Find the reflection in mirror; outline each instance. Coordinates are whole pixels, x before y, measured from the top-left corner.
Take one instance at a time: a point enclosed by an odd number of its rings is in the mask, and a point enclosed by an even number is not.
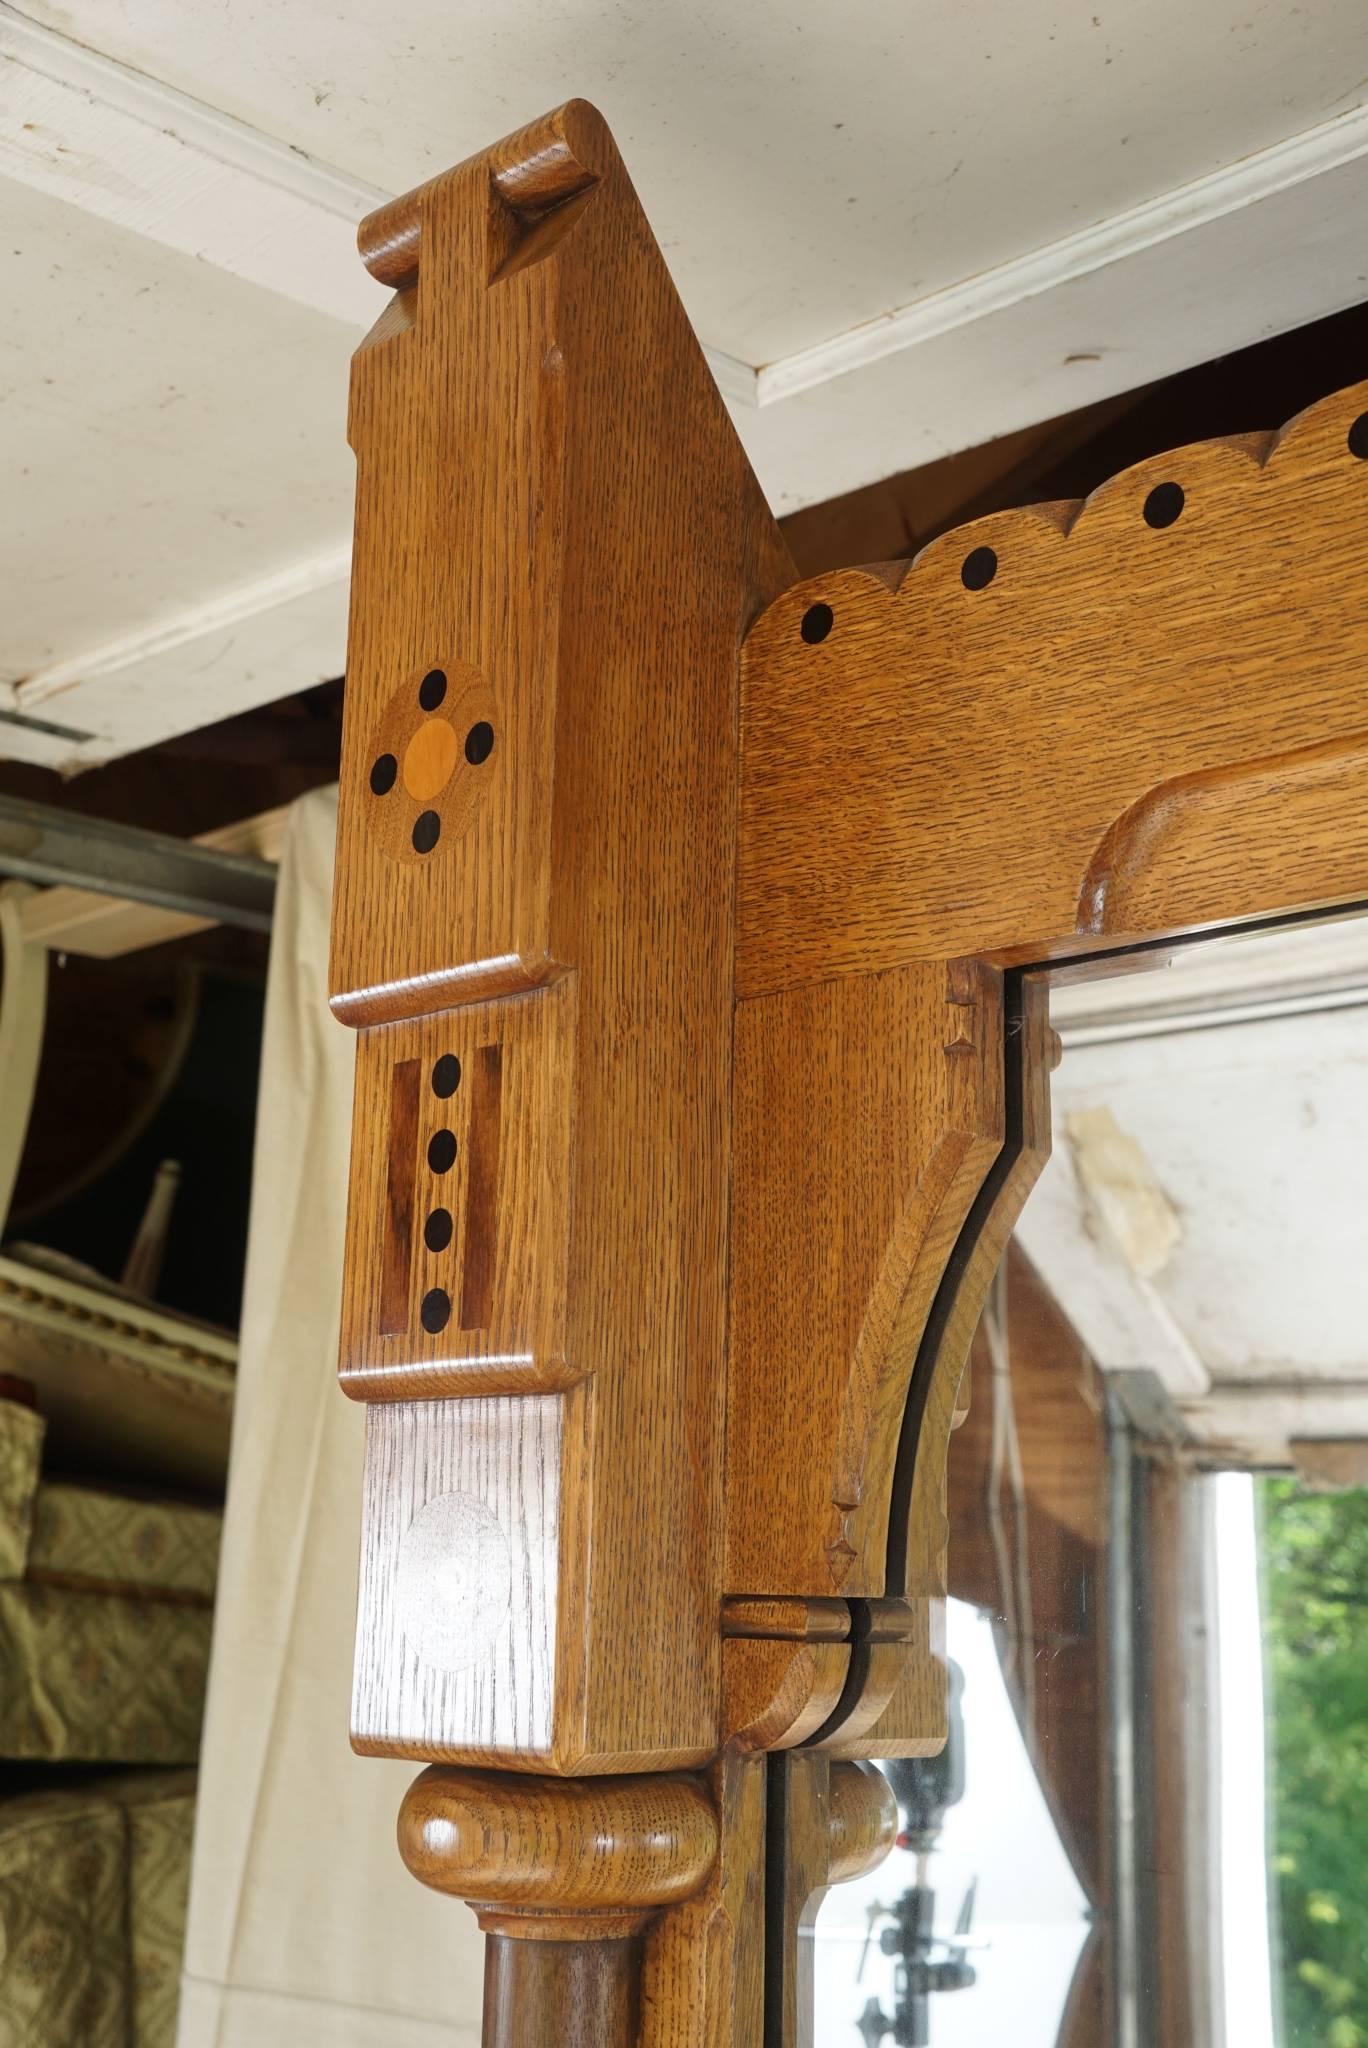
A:
[[[948,1472],[952,1737],[941,1757],[884,1764],[900,1805],[898,1848],[872,1875],[828,1893],[817,1921],[816,2041],[1019,2048],[1368,2048],[1368,1282],[1363,1185],[1368,1148],[1368,920],[1178,949],[1169,963],[1052,989],[1052,1015],[1066,1052],[1053,1084],[1054,1155],[1026,1209],[976,1335]]]

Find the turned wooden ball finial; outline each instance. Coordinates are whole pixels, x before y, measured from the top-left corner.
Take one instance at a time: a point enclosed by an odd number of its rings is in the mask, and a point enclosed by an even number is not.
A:
[[[898,1811],[890,1783],[873,1765],[838,1761],[830,1767],[828,1823],[829,1842],[829,1882],[848,1882],[878,1867],[894,1845],[898,1826]]]
[[[636,1934],[655,1911],[690,1896],[706,1879],[718,1851],[718,1823],[711,1801],[699,1781],[684,1775],[600,1778],[570,1781],[433,1765],[417,1778],[402,1803],[398,1826],[399,1851],[412,1875],[434,1888],[466,1899],[487,1931],[544,1940],[609,1939]]]

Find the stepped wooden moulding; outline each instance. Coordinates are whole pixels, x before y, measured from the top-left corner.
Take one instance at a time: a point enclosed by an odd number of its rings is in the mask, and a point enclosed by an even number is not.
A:
[[[332,957],[333,1007],[359,1034],[340,1375],[369,1412],[353,1736],[357,1749],[433,1763],[405,1802],[400,1840],[420,1877],[472,1900],[491,1928],[485,2039],[741,2048],[810,2038],[795,1944],[825,1883],[867,1866],[888,1843],[892,1808],[859,1759],[934,1751],[943,1739],[944,1466],[971,1334],[995,1264],[1049,1144],[1049,975],[1128,948],[1368,898],[1368,717],[1359,680],[1368,646],[1368,385],[1325,401],[1278,435],[1185,449],[1116,478],[1087,502],[985,519],[902,564],[798,581],[601,117],[574,101],[365,222],[362,254],[395,295],[355,358],[350,421],[358,494]]]

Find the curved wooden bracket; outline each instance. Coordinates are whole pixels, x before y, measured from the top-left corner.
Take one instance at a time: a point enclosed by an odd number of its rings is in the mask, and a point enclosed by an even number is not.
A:
[[[1365,877],[1346,856],[1361,828],[1361,806],[1368,779],[1368,732],[1335,738],[1260,760],[1179,776],[1148,791],[1110,827],[1090,861],[1079,896],[1078,933],[1113,943],[1156,930],[1197,930],[1208,922],[1230,923],[1229,911],[1210,916],[1217,902],[1253,900],[1248,865],[1252,851],[1272,841],[1279,847],[1274,903],[1329,905],[1361,895]]]

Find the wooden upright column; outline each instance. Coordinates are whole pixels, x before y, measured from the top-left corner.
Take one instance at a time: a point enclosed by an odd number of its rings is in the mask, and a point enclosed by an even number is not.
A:
[[[525,2048],[525,2044],[552,2040],[561,2048],[632,2048],[638,2037],[640,2013],[640,1960],[638,1939],[626,1937],[595,1941],[550,1939],[520,1940],[494,1931],[487,1942],[484,1988],[483,2040],[486,2048]]]
[[[745,629],[793,573],[604,123],[575,102],[375,215],[360,231],[364,260],[396,294],[355,359],[350,422],[358,490],[332,957],[333,1008],[360,1030],[340,1373],[345,1392],[369,1405],[353,1739],[359,1751],[479,1768],[420,1779],[400,1822],[404,1852],[419,1875],[471,1899],[496,1937],[489,1967],[497,2001],[591,1993],[601,2027],[627,2027],[642,1933],[653,1914],[703,1883],[717,1855],[717,1821],[704,1783],[677,1774],[713,1760],[721,1726],[722,1449],[731,1147],[732,979],[739,659]],[[505,1943],[548,1941],[540,1962]]]

